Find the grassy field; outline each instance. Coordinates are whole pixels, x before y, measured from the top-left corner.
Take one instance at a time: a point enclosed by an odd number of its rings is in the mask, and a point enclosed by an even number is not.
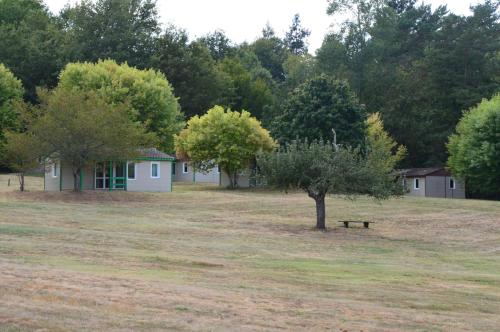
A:
[[[354,202],[331,196],[327,202],[328,232],[314,231],[314,203],[303,194],[285,194],[259,191],[226,191],[211,187],[176,185],[172,194],[96,193],[42,193],[41,178],[28,178],[30,192],[19,193],[6,186],[8,175],[0,176],[0,331],[56,331],[79,330],[97,331],[204,330],[252,330],[417,331],[498,331],[500,327],[500,202],[404,198],[380,204],[364,197]],[[335,221],[344,219],[369,219],[377,222],[371,229],[356,228],[344,229]]]

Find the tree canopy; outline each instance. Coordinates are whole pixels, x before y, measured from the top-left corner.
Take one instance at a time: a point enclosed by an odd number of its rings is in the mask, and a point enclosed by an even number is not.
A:
[[[212,57],[210,49],[203,43],[197,41],[189,43],[189,39],[186,31],[170,26],[164,33],[158,41],[157,48],[157,53],[155,56],[154,66],[164,73],[173,87],[176,95],[180,97],[179,100],[183,113],[189,118],[195,115],[201,115],[216,104],[221,103],[230,83],[226,76],[221,70],[217,64],[216,60]]]
[[[230,187],[234,188],[238,186],[238,174],[249,167],[251,162],[259,152],[272,150],[275,144],[268,131],[261,127],[260,122],[245,111],[238,112],[224,109],[220,106],[216,106],[202,116],[195,116],[188,121],[187,126],[175,139],[177,154],[187,159],[198,169],[206,172],[218,165],[230,178]]]
[[[125,64],[119,65],[111,59],[94,63],[72,63],[67,65],[61,74],[59,83],[57,87],[58,90],[87,92],[93,91],[110,104],[122,103],[127,105],[129,117],[135,121],[139,121],[146,127],[148,131],[156,134],[159,138],[159,146],[168,151],[173,150],[173,135],[179,131],[183,125],[182,116],[178,102],[169,83],[164,75],[154,70],[139,70]]]
[[[0,153],[4,142],[4,134],[6,130],[12,130],[16,129],[18,122],[17,114],[14,108],[14,103],[17,101],[21,101],[24,91],[20,80],[15,77],[10,70],[0,63]],[[0,156],[0,162],[2,162],[1,158]]]
[[[112,104],[95,92],[84,92],[73,90],[58,90],[47,92],[41,95],[42,102],[36,115],[28,126],[27,133],[32,134],[37,141],[40,155],[50,160],[55,160],[63,162],[71,167],[74,180],[74,190],[79,191],[79,178],[82,168],[97,161],[116,160],[127,160],[137,155],[140,147],[148,147],[154,142],[155,138],[153,134],[147,134],[145,128],[140,123],[132,121],[129,116],[130,111],[127,105],[123,103],[116,103]]]
[[[60,23],[68,36],[67,41],[67,49],[68,55],[72,61],[89,61],[94,62],[105,59],[112,59],[118,62],[127,62],[131,65],[144,69],[149,67],[155,50],[156,40],[160,32],[156,4],[154,0],[101,0],[95,1],[81,0],[75,4],[66,6],[60,14]]]
[[[23,83],[25,101],[38,105],[36,88],[56,88],[62,69],[70,62],[97,63],[109,60],[127,64],[132,68],[156,71],[155,77],[165,75],[171,85],[161,96],[174,93],[186,117],[201,115],[216,104],[233,109],[245,109],[273,131],[282,144],[298,137],[297,133],[281,133],[278,128],[294,129],[297,124],[286,122],[296,120],[293,109],[301,105],[297,101],[305,85],[322,77],[346,82],[367,114],[379,113],[388,134],[408,149],[402,167],[444,166],[447,159],[446,143],[465,110],[498,93],[500,80],[500,2],[493,0],[482,0],[472,7],[470,14],[457,15],[444,6],[432,7],[427,0],[325,0],[325,9],[331,17],[332,27],[314,55],[308,49],[307,41],[310,30],[300,22],[300,13],[291,17],[291,25],[287,31],[275,31],[269,21],[254,41],[240,43],[230,40],[228,32],[216,30],[190,40],[188,31],[172,26],[162,27],[158,13],[159,2],[154,0],[78,0],[67,5],[58,13],[51,13],[42,0],[0,0],[0,61]],[[138,93],[127,101],[142,117],[136,120],[146,121],[149,129],[161,137],[161,149],[172,149],[172,135],[182,128],[179,111],[164,111],[175,108],[172,100],[167,107],[151,107]],[[309,114],[308,122],[300,125],[301,137],[332,139],[328,115],[325,122],[311,121],[315,112],[301,111],[297,114]],[[344,135],[350,131],[347,121],[345,133],[335,127],[342,143],[354,145],[365,142],[362,138],[350,142]],[[126,94],[128,78],[121,74],[119,91]],[[353,133],[365,132],[358,127],[361,121],[353,121]],[[149,89],[149,81],[140,79],[141,85]],[[321,109],[316,116],[321,117],[326,114]],[[311,103],[317,106],[325,101]],[[326,127],[318,129],[318,123]]]
[[[336,131],[338,139],[344,144],[352,146],[357,146],[362,144],[365,134],[364,109],[346,82],[337,81],[327,76],[318,76],[303,83],[289,95],[279,115],[275,119],[273,125],[273,135],[282,143],[290,142],[297,138],[306,138],[310,141],[322,139],[328,140],[332,138],[332,128]]]
[[[25,173],[35,170],[39,166],[40,146],[38,139],[29,132],[21,132],[7,131],[5,134],[6,143],[2,158],[4,163],[13,171],[17,173],[19,181],[19,187],[20,191],[25,191]]]
[[[351,196],[359,194],[365,194],[381,199],[387,198],[402,191],[401,187],[395,179],[394,169],[386,167],[378,159],[380,155],[376,153],[364,156],[359,149],[353,149],[349,147],[340,147],[327,141],[315,141],[309,142],[305,141],[294,141],[273,152],[260,154],[257,160],[259,170],[268,185],[284,190],[300,189],[306,192],[316,203],[316,211],[317,217],[316,228],[322,230],[326,228],[326,215],[325,198],[327,194],[342,194]]]
[[[311,31],[301,26],[300,15],[296,13],[293,19],[292,24],[289,29],[285,36],[284,41],[291,53],[297,55],[303,55],[307,54],[308,50],[308,44],[307,39],[310,35]]]
[[[64,37],[64,32],[59,29],[56,18],[50,13],[41,0],[0,0],[0,62],[9,68],[22,82],[26,90],[26,98],[32,102],[36,100],[36,87],[41,86],[50,88],[55,86],[59,72],[67,60],[63,47]]]
[[[463,180],[471,191],[483,196],[484,197],[500,197],[500,95],[496,94],[491,100],[483,100],[479,105],[464,113],[463,117],[458,124],[456,129],[456,133],[450,137],[448,145],[449,154],[448,165],[455,176]]]
[[[317,54],[318,69],[326,74],[343,79],[347,79],[369,113],[380,112],[389,133],[409,149],[405,164],[412,167],[444,165],[446,158],[445,143],[458,121],[462,111],[475,105],[483,98],[489,98],[498,90],[500,65],[498,36],[500,32],[498,2],[487,0],[472,7],[472,15],[461,16],[451,13],[443,6],[432,9],[431,5],[411,0],[382,1],[378,0],[330,0],[329,13],[336,17],[343,16],[342,12],[352,13],[340,30],[327,36]]]

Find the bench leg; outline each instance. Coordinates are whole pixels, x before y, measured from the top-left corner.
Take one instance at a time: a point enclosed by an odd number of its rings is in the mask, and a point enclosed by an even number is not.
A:
[[[365,228],[369,228],[369,222],[365,222],[363,223]]]
[[[350,227],[349,226],[349,222],[344,222],[345,229],[346,228]]]

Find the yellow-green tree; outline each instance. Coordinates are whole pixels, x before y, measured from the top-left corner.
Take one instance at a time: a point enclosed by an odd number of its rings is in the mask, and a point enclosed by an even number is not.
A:
[[[394,169],[400,161],[404,159],[407,153],[406,147],[398,144],[384,129],[384,125],[379,113],[375,113],[370,115],[366,121],[367,128],[366,131],[366,146],[368,150],[368,155],[370,162],[379,164],[383,169],[390,170]]]
[[[22,100],[22,98],[24,91],[20,80],[15,77],[10,70],[0,63],[0,150],[2,144],[4,141],[4,131],[15,129],[17,122],[17,115],[13,105],[14,102]]]
[[[187,128],[175,137],[175,145],[178,154],[190,160],[197,169],[207,171],[217,165],[230,177],[230,188],[238,187],[238,174],[248,167],[257,154],[262,151],[272,151],[275,146],[274,141],[267,130],[261,127],[261,123],[248,112],[244,111],[240,112],[225,110],[220,106],[215,106],[202,116],[194,116],[187,122]]]
[[[487,197],[496,198],[500,197],[500,94],[496,94],[491,100],[484,100],[478,105],[465,113],[456,128],[456,133],[449,138],[448,148],[449,154],[448,165],[455,176],[465,181],[469,191],[473,194],[482,197]]]
[[[153,70],[140,70],[124,64],[118,65],[114,60],[107,60],[94,63],[69,63],[60,75],[60,81],[57,90],[89,92],[93,91],[110,104],[122,104],[127,105],[131,119],[135,121],[139,121],[144,124],[148,131],[156,134],[159,138],[159,147],[167,151],[173,150],[173,135],[179,132],[183,126],[182,116],[177,98],[173,95],[173,89],[163,74]]]

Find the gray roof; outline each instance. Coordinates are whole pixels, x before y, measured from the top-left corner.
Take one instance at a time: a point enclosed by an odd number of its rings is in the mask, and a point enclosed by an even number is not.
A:
[[[175,159],[175,157],[165,153],[155,148],[146,148],[144,149],[140,149],[139,152],[141,158],[156,159]]]
[[[440,171],[448,173],[443,167],[432,167],[430,168],[414,168],[402,170],[401,173],[408,177],[424,177]]]

